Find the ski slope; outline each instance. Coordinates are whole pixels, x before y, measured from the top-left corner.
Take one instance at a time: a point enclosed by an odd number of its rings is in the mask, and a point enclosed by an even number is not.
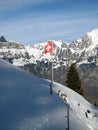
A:
[[[32,75],[0,59],[0,130],[66,130],[67,126],[67,117],[66,119],[67,111],[66,107],[67,108],[66,104],[67,102],[70,106],[69,115],[70,126],[70,130],[98,130],[98,108],[95,107],[91,104],[86,101],[83,97],[79,95],[75,92],[68,88],[60,84],[55,82],[53,85],[53,93],[51,96],[49,86],[50,82],[49,80],[45,80]],[[61,93],[66,94],[66,96],[65,101],[62,96],[58,95],[58,94],[59,89]],[[89,113],[87,113],[87,110],[89,110]],[[97,117],[93,116],[97,115]]]

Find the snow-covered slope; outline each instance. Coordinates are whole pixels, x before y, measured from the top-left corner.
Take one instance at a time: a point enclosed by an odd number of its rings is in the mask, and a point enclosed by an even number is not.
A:
[[[50,95],[49,90],[49,82],[50,81],[41,79],[29,74],[18,68],[0,59],[0,130],[62,130],[67,128],[66,109],[66,102],[62,98],[57,95],[59,89],[60,90],[67,95],[66,99],[70,106],[70,130],[98,130],[98,108],[95,107],[89,103],[82,97],[75,92],[66,87],[61,85],[57,83],[54,83],[53,90],[53,95]],[[86,113],[88,109],[91,112],[86,114],[88,114],[88,118],[86,118],[85,111]],[[97,117],[93,117],[96,113]]]

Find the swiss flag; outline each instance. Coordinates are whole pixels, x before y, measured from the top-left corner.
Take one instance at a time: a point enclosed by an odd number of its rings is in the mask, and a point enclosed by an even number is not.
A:
[[[52,46],[52,42],[48,42],[46,46],[44,48],[44,53],[46,53],[44,54],[49,53],[53,51]]]

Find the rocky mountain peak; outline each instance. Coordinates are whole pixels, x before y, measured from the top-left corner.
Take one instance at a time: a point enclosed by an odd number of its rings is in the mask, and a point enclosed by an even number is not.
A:
[[[95,81],[98,81],[98,29],[95,29],[90,32],[85,33],[84,36],[77,40],[72,42],[73,43],[68,44],[62,41],[61,40],[57,41],[52,40],[53,44],[53,53],[49,54],[44,54],[44,48],[46,44],[47,46],[48,40],[47,42],[37,43],[39,44],[25,46],[20,44],[16,42],[4,42],[5,40],[1,40],[2,42],[0,42],[0,57],[9,61],[13,64],[22,68],[26,69],[26,70],[31,72],[38,76],[50,79],[51,71],[51,62],[53,62],[54,72],[55,77],[57,77],[54,80],[61,83],[64,83],[65,76],[66,72],[66,70],[71,63],[76,63],[81,75],[81,79],[82,79],[84,83],[82,84],[88,88],[89,86],[92,87],[90,92],[93,91],[95,91],[92,86],[98,86],[98,83]],[[97,95],[97,100],[98,98],[98,93]],[[3,38],[1,37],[1,39],[5,39]]]
[[[4,36],[1,36],[0,38],[0,42],[7,42],[7,41]]]
[[[30,46],[26,46],[19,44],[16,42],[7,42],[5,43],[1,42],[0,45],[0,57],[5,57],[7,58],[12,57],[12,63],[18,66],[21,62],[23,67],[26,64],[30,64],[32,63],[37,64],[37,61],[44,61],[42,60],[47,59],[49,61],[56,59],[55,60],[57,67],[59,63],[59,66],[61,63],[66,66],[67,64],[67,62],[75,62],[79,64],[94,62],[96,61],[95,56],[97,59],[98,55],[98,29],[95,29],[90,32],[85,33],[83,37],[78,40],[74,41],[70,44],[68,44],[60,40],[59,41],[51,40],[53,43],[53,52],[50,58],[47,54],[46,56],[43,51],[45,46],[48,42],[49,41],[40,43]]]

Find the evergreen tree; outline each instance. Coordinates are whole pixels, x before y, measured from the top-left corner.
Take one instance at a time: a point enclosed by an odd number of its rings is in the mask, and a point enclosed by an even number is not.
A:
[[[66,79],[67,86],[80,94],[83,95],[83,90],[81,86],[81,82],[78,71],[77,70],[75,64],[71,64],[71,66],[69,68]]]

